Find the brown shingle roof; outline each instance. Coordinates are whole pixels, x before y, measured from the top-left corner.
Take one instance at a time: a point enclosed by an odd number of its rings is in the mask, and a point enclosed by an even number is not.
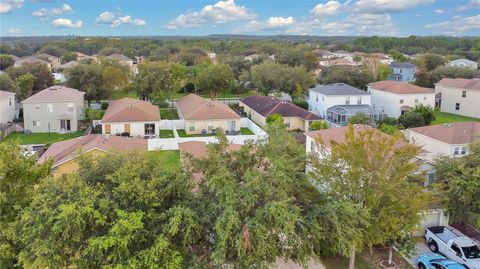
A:
[[[53,159],[54,163],[54,167],[66,161],[79,156],[79,150],[81,155],[82,154],[93,149],[97,149],[108,152],[115,151],[131,151],[135,150],[140,151],[147,151],[147,141],[146,139],[117,136],[105,136],[96,134],[89,135],[58,142],[52,144],[42,156],[38,159],[37,163],[42,163],[49,159]]]
[[[304,134],[314,139],[320,139],[324,145],[328,148],[332,148],[332,141],[340,144],[346,142],[346,136],[349,126],[344,127],[334,128],[329,129],[306,132]],[[358,124],[354,126],[354,134],[357,135],[364,132],[369,131],[373,131],[377,135],[381,137],[387,138],[388,137],[393,137],[380,131],[375,128],[366,125]],[[407,143],[403,141],[399,140],[395,143],[397,147],[401,147],[407,145]]]
[[[273,114],[279,114],[285,117],[297,117],[301,118],[305,120],[320,120],[320,117],[313,113],[299,107],[289,102],[281,100],[275,97],[271,96],[251,96],[243,99],[240,101],[263,116],[266,117]]]
[[[480,122],[460,122],[456,123],[452,123],[437,125],[426,126],[408,129],[408,130],[418,133],[449,144],[466,144],[478,141],[480,141]]]
[[[122,122],[145,121],[160,121],[160,112],[159,107],[148,102],[136,99],[126,97],[121,99],[112,101],[101,120],[103,122]]]
[[[56,85],[45,89],[37,93],[22,101],[23,104],[28,103],[49,102],[53,102],[74,101],[78,101],[82,100],[85,93],[76,89]]]
[[[434,90],[430,88],[421,87],[408,83],[404,82],[388,81],[377,81],[379,82],[374,82],[367,85],[377,90],[389,92],[397,94],[406,94],[427,93],[434,93]]]
[[[227,105],[223,103],[218,101],[214,101],[206,99],[194,94],[190,94],[185,96],[177,101],[177,105],[184,119],[189,120],[205,120],[228,119],[240,119],[241,117]]]
[[[443,79],[436,83],[436,85],[443,86],[459,88],[464,89],[480,90],[480,79],[467,79],[459,78],[455,79],[449,78],[443,78]]]

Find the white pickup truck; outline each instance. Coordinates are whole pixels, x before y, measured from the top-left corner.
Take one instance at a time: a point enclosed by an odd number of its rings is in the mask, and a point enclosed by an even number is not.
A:
[[[434,226],[426,229],[425,238],[429,247],[432,252],[440,252],[448,258],[459,263],[464,265],[470,269],[480,269],[480,248],[474,241],[467,237],[460,236],[446,226]]]

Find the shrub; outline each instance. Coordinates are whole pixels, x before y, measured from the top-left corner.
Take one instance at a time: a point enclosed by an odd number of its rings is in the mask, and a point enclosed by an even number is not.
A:
[[[308,110],[308,102],[305,100],[295,100],[293,103],[298,106],[306,110]]]
[[[101,105],[101,110],[106,110],[108,108],[109,104],[108,102],[102,102]]]
[[[324,121],[316,121],[310,124],[310,130],[317,130],[328,129],[328,124]]]

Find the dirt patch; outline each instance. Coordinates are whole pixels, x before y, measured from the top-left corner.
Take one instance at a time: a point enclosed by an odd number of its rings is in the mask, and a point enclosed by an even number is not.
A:
[[[480,241],[480,231],[479,231],[473,227],[467,224],[455,223],[451,225],[451,226],[458,230],[467,236],[474,239],[478,241]]]
[[[383,269],[383,267],[379,264],[384,260],[388,260],[388,248],[375,248],[371,250],[371,251],[367,249],[360,254],[363,258],[370,266],[372,268],[379,269]],[[399,254],[394,251],[393,254],[393,261],[397,266],[394,268],[401,269],[410,269],[412,268]]]

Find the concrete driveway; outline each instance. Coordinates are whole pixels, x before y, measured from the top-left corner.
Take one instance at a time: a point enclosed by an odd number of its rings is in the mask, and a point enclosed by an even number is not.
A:
[[[416,245],[414,253],[409,257],[404,257],[405,260],[414,268],[418,268],[417,264],[417,260],[420,255],[425,254],[430,254],[434,252],[431,252],[427,244],[426,244],[424,239],[423,238],[419,240],[418,240]]]

